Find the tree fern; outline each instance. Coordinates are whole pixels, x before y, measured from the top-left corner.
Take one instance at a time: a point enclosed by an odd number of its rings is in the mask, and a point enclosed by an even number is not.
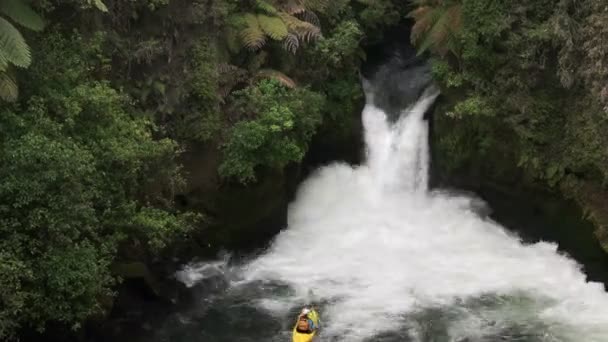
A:
[[[329,4],[329,0],[256,0],[254,3],[253,12],[236,15],[231,19],[229,27],[226,31],[227,41],[232,41],[230,31],[237,29],[242,45],[253,50],[261,49],[265,45],[269,38],[276,41],[281,41],[285,49],[290,52],[295,53],[303,41],[311,41],[321,36],[321,31],[319,27],[320,21],[316,14],[306,6],[314,8],[323,8]]]
[[[262,12],[264,12],[268,14],[275,15],[278,13],[278,10],[270,3],[266,1],[262,0],[257,0],[256,3],[256,9]]]
[[[462,26],[461,13],[461,2],[453,0],[415,0],[414,2],[418,7],[409,13],[409,16],[415,20],[415,24],[412,28],[411,38],[414,43],[418,45],[419,55],[429,49],[433,49],[441,55],[445,55],[449,51],[458,56],[456,40],[456,34],[460,31]]]
[[[20,32],[9,22],[0,16],[0,60],[4,60],[16,66],[25,68],[28,67],[31,62],[31,55],[29,47]]]
[[[103,2],[102,0],[89,0],[89,2],[93,5],[99,10],[103,12],[107,12],[108,10],[106,6]]]
[[[321,12],[325,11],[331,2],[331,0],[304,0],[304,4],[307,9],[313,11]]]
[[[36,31],[41,31],[44,27],[44,23],[42,18],[29,6],[20,0],[2,0],[0,3],[0,13],[8,17],[13,21],[18,24],[24,27]]]
[[[298,38],[295,34],[289,33],[285,39],[283,41],[283,46],[286,51],[293,53],[295,53],[299,47],[300,43]]]
[[[9,62],[6,58],[2,53],[0,49],[0,72],[5,72],[8,67]]]
[[[286,0],[281,2],[279,7],[285,12],[292,15],[301,13],[307,11],[312,11],[323,12],[327,7],[330,3],[330,0]]]
[[[8,73],[4,72],[0,72],[0,99],[5,100],[3,101],[11,102],[16,100],[18,96],[18,89],[17,85],[15,81]]]
[[[311,24],[317,27],[320,27],[320,20],[318,16],[313,12],[309,10],[307,10],[303,12],[298,14],[297,17],[302,20]]]
[[[292,15],[303,12],[307,9],[306,8],[303,2],[305,2],[302,0],[287,0],[283,2],[282,2],[280,6],[281,10],[286,13]]]
[[[288,28],[290,33],[296,35],[300,40],[310,41],[319,38],[321,34],[320,28],[308,22],[301,20],[294,16],[290,15],[286,13],[282,13],[280,18],[284,21]]]
[[[415,22],[411,30],[411,37],[414,42],[418,41],[422,35],[426,33],[432,27],[433,19],[433,8],[429,6],[425,6],[421,5],[414,10],[409,13],[409,17],[414,19]]]
[[[258,15],[257,17],[259,25],[263,32],[270,37],[275,40],[281,40],[285,38],[288,34],[287,26],[285,24],[279,17],[275,17],[263,15]]]
[[[266,40],[266,36],[259,24],[257,16],[253,14],[249,13],[243,16],[243,21],[245,25],[244,29],[241,30],[240,35],[244,45],[248,48],[253,49],[259,49],[265,44]]]

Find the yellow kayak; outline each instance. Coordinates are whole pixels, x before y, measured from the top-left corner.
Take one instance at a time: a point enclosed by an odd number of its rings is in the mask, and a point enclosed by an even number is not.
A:
[[[302,333],[297,331],[297,321],[296,324],[293,329],[293,342],[312,342],[316,334],[318,329],[316,329],[309,333]],[[312,320],[314,322],[314,326],[318,328],[319,324],[319,316],[317,312],[313,309],[308,313],[308,318]]]

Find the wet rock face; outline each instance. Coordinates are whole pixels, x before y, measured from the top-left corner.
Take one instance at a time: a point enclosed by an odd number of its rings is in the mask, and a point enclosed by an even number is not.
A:
[[[409,27],[397,27],[386,34],[384,41],[379,45],[371,46],[367,49],[368,57],[367,63],[362,68],[362,76],[370,82],[364,82],[365,91],[373,98],[368,98],[368,102],[372,102],[387,113],[391,121],[396,121],[402,110],[419,98],[422,93],[432,82],[432,77],[430,68],[422,57],[417,55],[415,48],[409,43]]]

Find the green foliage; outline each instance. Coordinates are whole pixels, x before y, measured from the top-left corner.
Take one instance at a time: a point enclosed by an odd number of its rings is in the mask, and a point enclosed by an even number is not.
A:
[[[303,158],[310,140],[316,128],[321,122],[320,111],[323,105],[323,96],[305,89],[299,88],[291,90],[284,87],[276,81],[265,80],[255,85],[247,88],[234,94],[235,109],[240,115],[251,117],[235,124],[230,131],[228,140],[224,146],[224,160],[219,169],[221,175],[225,177],[234,177],[242,182],[255,181],[255,169],[259,166],[264,166],[281,169],[290,162],[298,162]]]
[[[447,113],[447,115],[458,117],[461,117],[465,115],[481,115],[492,116],[496,115],[494,107],[488,100],[480,96],[472,96],[474,97],[469,97],[462,101],[456,104],[453,111]]]
[[[460,48],[457,37],[462,29],[462,0],[415,0],[413,2],[416,8],[408,14],[416,22],[412,28],[411,36],[412,42],[418,45],[419,53],[422,53],[429,49],[432,49],[439,54],[443,56],[450,52],[458,56]]]
[[[28,46],[20,32],[9,22],[3,18],[0,17],[0,66],[2,67],[1,71],[5,71],[9,64],[24,68],[29,66],[31,62],[31,54]]]
[[[326,2],[321,0],[292,2],[268,1],[257,0],[252,11],[233,15],[231,21],[232,26],[238,29],[242,44],[250,50],[258,50],[265,46],[268,38],[283,42],[283,47],[288,51],[294,53],[302,43],[317,39],[321,34],[317,17],[313,10],[322,10]]]
[[[259,16],[249,13],[235,19],[240,24],[245,26],[240,33],[240,36],[245,46],[251,49],[256,49],[261,47],[265,44],[266,40],[265,32],[262,29],[258,19]]]
[[[4,100],[9,102],[17,100],[18,96],[18,87],[14,78],[14,77],[7,72],[0,72],[0,98]]]
[[[265,78],[273,80],[288,88],[295,88],[296,86],[295,81],[286,75],[278,71],[270,69],[261,69],[257,74],[258,78]]]
[[[111,293],[111,286],[116,282],[109,269],[120,244],[127,241],[137,241],[153,250],[158,250],[191,227],[192,217],[178,215],[166,210],[171,201],[167,198],[181,183],[175,159],[177,148],[176,143],[168,139],[155,140],[152,136],[155,128],[151,122],[133,111],[128,98],[105,82],[91,79],[90,55],[98,49],[77,37],[67,39],[54,32],[37,44],[37,57],[32,65],[27,89],[28,101],[3,109],[0,115],[0,176],[3,180],[0,190],[0,249],[2,287],[0,294],[0,338],[4,340],[14,336],[15,328],[31,327],[43,330],[47,321],[53,320],[77,327],[86,318],[100,310],[98,298]]]
[[[89,2],[99,10],[103,12],[107,12],[108,10],[106,6],[105,5],[102,0],[89,0]]]
[[[42,19],[29,5],[25,3],[21,0],[4,0],[0,5],[0,13],[10,18],[11,20],[20,25],[31,30],[37,31],[41,31],[44,27],[44,23]]]
[[[323,63],[330,66],[338,67],[348,59],[357,58],[360,47],[360,43],[363,38],[363,32],[357,22],[353,21],[344,21],[339,24],[331,33],[330,37],[321,39],[315,47],[315,53],[318,53],[320,58],[324,59]]]
[[[302,161],[313,135],[319,131],[343,138],[352,136],[362,99],[357,69],[365,57],[360,44],[374,41],[382,30],[400,19],[399,1],[257,0],[200,0],[176,2],[162,0],[106,1],[101,0],[2,0],[0,6],[0,95],[4,100],[19,100],[0,109],[0,258],[0,341],[14,338],[18,329],[43,329],[50,321],[77,328],[89,317],[102,311],[100,299],[111,295],[119,279],[111,271],[116,262],[129,262],[135,253],[143,259],[163,253],[191,230],[203,215],[177,213],[172,198],[185,185],[177,162],[181,151],[196,145],[212,151],[219,147],[221,155],[207,161],[212,174],[217,167],[221,175],[242,182],[254,182],[258,170],[269,168],[280,170],[289,163]],[[266,179],[273,191],[282,185]],[[51,28],[34,35],[46,24]],[[16,73],[18,67],[30,69]]]
[[[8,69],[12,66],[23,68],[29,67],[31,61],[31,57],[30,48],[21,34],[8,19],[24,27],[37,31],[41,30],[44,24],[40,16],[35,12],[22,0],[5,0],[0,3],[0,37],[0,99],[8,102],[15,101],[18,96],[18,88],[13,73]]]
[[[606,132],[608,125],[606,118],[607,99],[605,85],[608,80],[608,70],[602,62],[608,55],[604,42],[608,42],[608,32],[601,23],[606,19],[603,2],[595,0],[553,2],[548,0],[522,1],[486,0],[461,0],[461,26],[455,33],[457,48],[451,56],[436,48],[431,48],[437,58],[433,64],[433,73],[442,85],[449,105],[444,111],[452,116],[439,118],[447,123],[436,125],[441,128],[438,147],[444,157],[453,162],[454,168],[475,169],[489,179],[508,180],[514,172],[504,175],[502,171],[518,166],[524,180],[559,189],[567,196],[577,199],[583,207],[593,208],[598,227],[607,227],[606,212],[597,203],[608,182],[608,158]],[[488,166],[482,155],[489,155],[493,161],[499,155],[504,157]]]
[[[288,35],[288,31],[287,26],[280,18],[276,17],[269,16],[263,15],[258,15],[257,18],[259,26],[264,33],[265,34],[274,40],[282,40]]]
[[[218,94],[219,76],[216,65],[217,60],[216,49],[210,41],[203,39],[192,49],[191,58],[191,64],[192,71],[190,77],[190,105],[184,115],[183,119],[178,122],[177,131],[177,136],[185,140],[188,139],[192,140],[205,141],[213,138],[221,127],[220,98]]]
[[[395,3],[400,3],[395,1],[385,0],[357,0],[366,7],[359,13],[361,26],[365,28],[368,33],[380,30],[388,25],[396,24],[402,17],[403,13],[400,13],[398,8]]]

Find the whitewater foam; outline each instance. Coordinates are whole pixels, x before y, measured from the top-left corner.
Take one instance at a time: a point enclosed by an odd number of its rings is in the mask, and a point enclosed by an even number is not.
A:
[[[528,341],[573,341],[599,342],[608,341],[608,297],[600,283],[587,283],[579,265],[569,258],[558,253],[556,245],[544,242],[525,246],[518,237],[476,212],[476,200],[469,197],[428,190],[428,125],[423,116],[438,94],[430,89],[393,124],[389,124],[384,112],[368,102],[363,113],[368,162],[358,167],[338,163],[319,169],[300,186],[296,199],[289,208],[288,228],[282,231],[264,254],[243,266],[237,287],[262,281],[288,284],[294,292],[285,295],[270,295],[256,300],[257,306],[271,313],[283,315],[291,309],[312,300],[322,306],[323,327],[321,335],[324,340],[364,341],[389,331],[405,331],[412,341],[476,341],[515,340],[525,335]],[[443,326],[444,339],[430,331],[438,325]],[[187,276],[187,281],[196,281],[197,277]]]
[[[451,337],[481,338],[512,325],[542,327],[541,341],[608,341],[608,296],[600,284],[586,282],[578,264],[557,252],[556,245],[543,242],[528,246],[496,224],[477,215],[468,197],[428,191],[428,124],[422,117],[437,95],[428,91],[393,125],[389,124],[383,111],[368,103],[363,114],[368,154],[367,163],[359,167],[337,164],[320,169],[302,184],[295,201],[290,207],[288,228],[279,235],[266,253],[246,266],[244,275],[247,280],[263,279],[289,283],[297,292],[292,298],[273,298],[273,309],[282,301],[286,307],[305,301],[312,290],[318,300],[328,302],[323,313],[326,323],[323,330],[324,336],[358,342],[378,333],[407,327],[408,316],[432,308],[451,308],[459,313],[450,323]],[[466,303],[485,296],[492,298],[486,307],[477,307]],[[517,306],[523,297],[526,305]]]

